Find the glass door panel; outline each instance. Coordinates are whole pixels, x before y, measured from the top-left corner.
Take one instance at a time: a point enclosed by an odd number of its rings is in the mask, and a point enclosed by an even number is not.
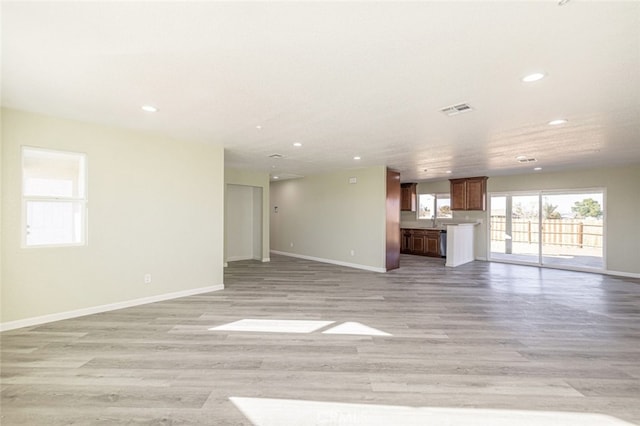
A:
[[[603,248],[604,214],[603,191],[592,191],[590,192],[567,192],[542,195],[542,238],[541,242],[542,264],[553,266],[566,266],[576,268],[604,269]]]
[[[524,195],[492,195],[490,199],[491,207],[491,229],[490,258],[494,260],[503,260],[527,263],[539,263],[539,194],[526,194]]]
[[[493,258],[507,253],[507,243],[511,240],[511,235],[506,233],[506,196],[490,196],[490,257]]]

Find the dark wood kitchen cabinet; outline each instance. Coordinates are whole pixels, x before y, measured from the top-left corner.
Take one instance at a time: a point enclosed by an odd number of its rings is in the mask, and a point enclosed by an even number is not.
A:
[[[417,203],[417,183],[402,183],[401,186],[401,211],[410,211],[415,212]]]
[[[450,182],[451,210],[466,211],[474,210],[486,211],[486,185],[487,177],[471,177],[473,178],[451,179]]]
[[[440,237],[441,231],[435,230],[428,230],[425,237],[426,249],[426,256],[437,257],[441,257],[440,248]]]
[[[440,250],[440,237],[441,231],[434,229],[410,229],[406,228],[401,231],[402,236],[401,253],[435,257],[441,257]]]

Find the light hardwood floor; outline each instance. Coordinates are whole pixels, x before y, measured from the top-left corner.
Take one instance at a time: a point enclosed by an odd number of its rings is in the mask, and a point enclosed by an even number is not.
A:
[[[187,425],[233,425],[370,424],[367,415],[381,419],[380,424],[427,424],[415,416],[433,415],[446,407],[450,423],[435,421],[429,424],[500,424],[495,416],[513,414],[531,418],[549,412],[606,414],[633,424],[640,424],[640,280],[504,264],[476,262],[452,269],[444,267],[442,260],[402,255],[400,269],[382,274],[274,255],[270,264],[253,261],[232,262],[225,271],[225,290],[1,333],[1,425],[130,424]],[[209,330],[243,319],[332,321],[331,325],[306,333]],[[324,332],[349,321],[390,334],[386,336],[329,334]],[[399,407],[430,407],[433,411],[399,411]],[[460,413],[471,416],[476,422],[454,421]],[[381,410],[389,407],[390,423]],[[360,413],[349,412],[349,407],[359,407]],[[308,414],[296,417],[294,409]]]

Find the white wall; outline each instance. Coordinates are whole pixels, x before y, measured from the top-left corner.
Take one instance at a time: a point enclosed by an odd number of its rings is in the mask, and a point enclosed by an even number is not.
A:
[[[49,117],[12,110],[4,110],[2,117],[2,311],[1,318],[4,323],[163,295],[222,287],[223,282],[223,230],[224,152],[221,146],[189,143],[138,132]],[[88,155],[88,245],[81,247],[49,248],[21,248],[21,149],[23,145],[82,152]],[[152,273],[152,284],[145,284],[143,278],[146,273]]]
[[[229,184],[226,188],[226,214],[225,223],[226,245],[225,257],[227,261],[253,259],[262,260],[262,188]]]
[[[239,185],[252,187],[254,191],[254,197],[258,197],[257,192],[261,193],[262,204],[260,209],[261,213],[260,231],[254,228],[255,232],[261,232],[260,238],[256,235],[254,238],[254,242],[261,240],[261,248],[256,247],[254,251],[256,259],[260,258],[264,262],[269,262],[269,256],[270,245],[269,206],[270,189],[269,180],[269,174],[266,173],[240,169],[225,168],[225,185]],[[225,228],[225,242],[229,238]],[[257,220],[257,208],[255,212]],[[259,223],[256,219],[254,223]],[[227,255],[225,252],[225,260]]]
[[[319,259],[375,270],[385,271],[385,255],[386,169],[383,165],[349,171],[318,175],[272,183],[270,208],[271,224],[271,247],[273,251]],[[357,184],[349,184],[349,177],[357,178]]]
[[[524,191],[531,190],[554,190],[596,188],[606,188],[605,224],[606,228],[605,251],[608,271],[615,273],[636,275],[640,274],[640,222],[639,218],[640,206],[640,164],[609,168],[598,168],[550,173],[541,173],[490,177],[487,182],[488,192]],[[454,212],[454,221],[474,221],[481,218],[484,223],[476,228],[476,257],[487,259],[487,224],[488,212]],[[418,183],[418,193],[448,192],[448,181]],[[408,223],[410,216],[403,213],[403,222]]]

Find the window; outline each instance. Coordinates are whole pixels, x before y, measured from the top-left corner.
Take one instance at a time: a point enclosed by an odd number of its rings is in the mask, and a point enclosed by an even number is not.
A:
[[[22,189],[23,207],[23,247],[51,246],[82,245],[86,243],[86,154],[23,147],[22,158],[23,185]]]
[[[450,193],[442,193],[440,194],[419,194],[419,200],[418,219],[435,219],[452,218],[452,212],[450,208]]]

